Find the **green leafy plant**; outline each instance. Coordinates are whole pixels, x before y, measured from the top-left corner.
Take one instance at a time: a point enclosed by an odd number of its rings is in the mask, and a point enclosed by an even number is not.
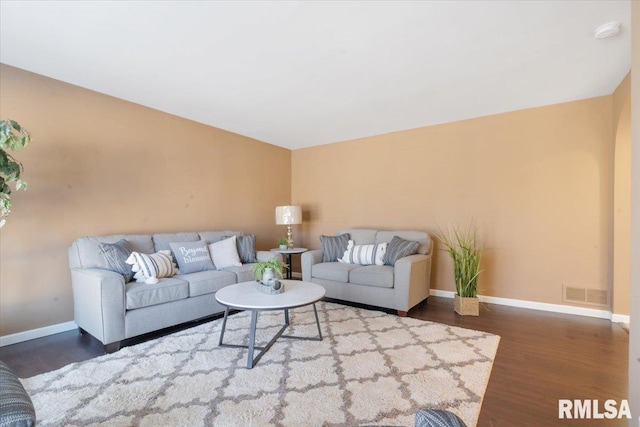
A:
[[[288,245],[289,242],[287,238],[285,237],[281,237],[278,241],[278,245]]]
[[[275,274],[281,278],[283,277],[283,272],[289,268],[287,264],[273,257],[266,261],[259,261],[253,264],[250,268],[253,273],[256,280],[261,280],[264,272],[268,268],[272,268]]]
[[[480,273],[481,249],[477,241],[475,226],[470,225],[464,229],[458,228],[447,227],[446,232],[439,228],[438,238],[444,246],[444,250],[448,252],[452,260],[454,269],[454,276],[457,294],[461,297],[477,297],[477,281]]]
[[[15,160],[8,150],[17,151],[26,146],[31,140],[31,136],[29,132],[15,121],[11,120],[0,120],[0,228],[6,223],[6,218],[10,212],[12,204],[10,183],[15,182],[15,186],[16,190],[27,190],[27,183],[21,179],[23,168],[22,164]]]

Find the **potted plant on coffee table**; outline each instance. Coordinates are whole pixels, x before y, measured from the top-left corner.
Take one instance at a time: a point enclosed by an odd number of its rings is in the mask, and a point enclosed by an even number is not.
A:
[[[456,294],[454,298],[454,308],[455,312],[461,315],[479,315],[479,301],[477,297],[477,283],[480,272],[481,248],[478,243],[476,235],[476,229],[472,224],[463,229],[457,228],[447,227],[446,233],[440,229],[438,237],[444,246],[444,250],[448,251],[453,263],[455,284],[456,288]]]
[[[279,277],[279,278],[283,278],[283,272],[288,269],[288,265],[282,261],[279,260],[273,257],[268,260],[264,261],[259,261],[253,264],[250,268],[254,275],[256,281],[266,282],[271,279]]]

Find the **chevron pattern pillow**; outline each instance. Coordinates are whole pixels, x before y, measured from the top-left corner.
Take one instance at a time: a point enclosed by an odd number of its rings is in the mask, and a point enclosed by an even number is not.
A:
[[[32,401],[18,378],[4,362],[0,361],[0,426],[25,427],[30,427],[35,425],[36,421],[36,415]]]
[[[426,409],[427,410],[421,410],[416,413],[415,427],[466,427],[466,424],[456,415],[450,411]]]
[[[99,267],[122,274],[124,276],[126,284],[133,279],[133,273],[131,265],[127,264],[126,261],[133,251],[129,242],[124,239],[122,239],[112,244],[106,243],[99,243],[99,252],[102,257],[102,263]]]

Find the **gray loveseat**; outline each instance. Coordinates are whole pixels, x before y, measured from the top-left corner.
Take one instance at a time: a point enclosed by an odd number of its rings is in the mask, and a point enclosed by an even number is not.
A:
[[[225,286],[254,279],[248,264],[217,270],[202,271],[159,279],[158,284],[149,284],[133,281],[127,283],[123,274],[95,267],[101,264],[100,243],[115,243],[125,238],[133,251],[148,254],[170,249],[170,243],[203,241],[210,243],[219,241],[224,237],[243,234],[238,231],[206,231],[200,232],[130,235],[125,234],[84,237],[75,240],[69,249],[69,261],[73,291],[74,307],[74,320],[82,332],[87,332],[102,342],[108,352],[117,351],[122,340],[182,323],[222,313],[225,309],[215,299],[215,292]],[[257,260],[266,260],[275,256],[272,252],[256,251]]]
[[[417,254],[407,256],[396,261],[394,266],[388,265],[363,265],[334,262],[322,262],[323,254],[322,249],[309,251],[302,254],[301,259],[303,280],[321,284],[326,290],[326,297],[397,310],[400,316],[405,316],[412,307],[428,298],[429,294],[433,245],[429,233],[417,231],[382,231],[371,229],[346,229],[335,234],[338,235],[347,233],[357,245],[388,243],[396,236],[419,243]]]

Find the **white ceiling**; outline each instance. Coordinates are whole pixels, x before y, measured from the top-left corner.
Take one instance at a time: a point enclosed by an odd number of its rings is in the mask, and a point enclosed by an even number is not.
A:
[[[294,149],[509,111],[611,94],[630,69],[630,1],[335,1],[253,1],[236,2],[214,1],[0,1],[0,62],[280,146]],[[595,27],[613,20],[622,22],[622,32],[613,39],[596,40],[591,33]]]

